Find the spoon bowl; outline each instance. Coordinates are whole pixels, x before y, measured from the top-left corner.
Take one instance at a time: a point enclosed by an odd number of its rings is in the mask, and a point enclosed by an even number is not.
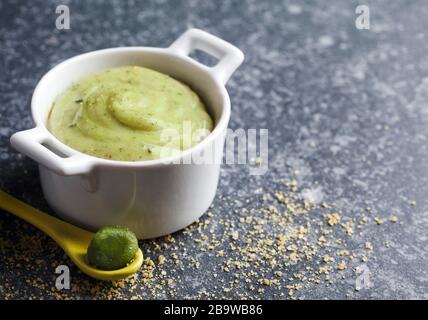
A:
[[[134,260],[125,267],[117,270],[100,270],[93,267],[87,262],[86,255],[87,249],[94,234],[58,219],[51,216],[38,210],[0,190],[0,208],[15,215],[36,227],[51,237],[64,251],[78,268],[84,273],[91,277],[101,280],[117,280],[125,278],[137,272],[141,266],[143,261],[143,254],[139,248]]]

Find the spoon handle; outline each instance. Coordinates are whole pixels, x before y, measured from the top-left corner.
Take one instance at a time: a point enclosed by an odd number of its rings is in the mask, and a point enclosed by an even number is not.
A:
[[[4,192],[0,190],[0,208],[17,216],[44,232],[48,235],[60,245],[63,245],[64,236],[73,231],[73,228],[77,228],[71,225],[40,211]]]

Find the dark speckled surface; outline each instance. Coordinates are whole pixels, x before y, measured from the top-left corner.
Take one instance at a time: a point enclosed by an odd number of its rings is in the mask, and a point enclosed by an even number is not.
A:
[[[299,291],[296,296],[300,298],[381,298],[428,299],[428,60],[426,54],[428,50],[428,4],[424,1],[370,1],[371,30],[355,29],[355,1],[160,1],[33,1],[29,2],[2,0],[0,4],[0,187],[38,208],[51,212],[43,198],[39,184],[37,166],[33,161],[16,153],[8,143],[12,132],[32,127],[29,100],[38,79],[54,65],[76,54],[102,48],[133,45],[166,46],[189,27],[197,27],[219,36],[241,48],[247,60],[227,84],[232,102],[231,128],[269,128],[269,172],[264,176],[249,176],[246,166],[223,166],[216,204],[216,219],[224,219],[241,207],[255,189],[262,188],[266,193],[274,190],[274,180],[295,178],[293,173],[300,172],[296,178],[302,187],[313,191],[320,200],[336,203],[345,218],[371,207],[374,215],[387,220],[391,214],[398,216],[398,224],[370,224],[352,238],[351,247],[370,240],[375,249],[367,265],[371,272],[371,287],[358,292],[354,290],[355,275],[339,278],[329,285],[324,284]],[[24,280],[25,266],[15,273],[15,267],[2,257],[0,261],[0,298],[6,298],[6,286],[16,286],[15,298],[52,297]],[[47,262],[42,271],[33,270],[27,274],[53,287],[54,276],[49,259],[70,264],[48,238],[42,238],[42,248],[33,256]],[[204,256],[200,260],[202,272],[184,271],[182,275],[188,283],[178,289],[176,297],[194,297],[197,288],[217,293],[221,282],[204,277]],[[35,234],[35,230],[1,211],[0,230],[4,241],[19,241],[12,234]],[[71,12],[71,31],[55,30],[55,6],[62,3],[69,4]],[[268,290],[259,298],[281,298],[278,292]],[[148,298],[168,298],[168,292],[159,295],[147,293]],[[220,196],[232,196],[237,202],[221,202]],[[0,255],[11,255],[6,247],[0,249]],[[226,297],[240,297],[237,291],[229,293]],[[85,277],[72,268],[74,277]],[[89,293],[81,293],[80,298],[91,298]],[[131,297],[124,291],[122,297]]]

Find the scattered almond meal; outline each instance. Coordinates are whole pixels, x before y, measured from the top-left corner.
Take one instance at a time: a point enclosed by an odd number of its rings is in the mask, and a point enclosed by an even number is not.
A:
[[[331,213],[333,214],[328,214],[326,215],[328,222],[329,225],[332,226],[333,226],[339,223],[341,219],[340,215],[337,213]]]
[[[239,237],[239,233],[237,231],[233,231],[231,234],[232,239],[236,241],[236,239],[237,241]]]
[[[255,165],[257,166],[261,166],[263,162],[263,159],[261,158],[256,158],[255,161]]]
[[[391,215],[393,216],[390,216],[389,221],[393,223],[395,223],[399,220],[398,219],[395,215]]]
[[[334,261],[334,258],[328,255],[324,255],[322,258],[325,263],[329,263]]]
[[[373,247],[371,243],[370,242],[366,242],[365,244],[365,248],[368,250],[373,250]]]
[[[376,224],[380,225],[384,223],[384,221],[380,218],[377,217],[375,218],[374,219],[376,223]]]
[[[257,188],[245,198],[233,196],[218,196],[216,202],[203,217],[182,231],[161,238],[139,242],[144,255],[144,264],[137,274],[125,280],[113,282],[100,282],[82,275],[56,245],[48,238],[23,222],[11,219],[0,235],[0,247],[5,253],[5,266],[16,271],[26,285],[35,288],[30,295],[7,280],[0,284],[1,295],[8,299],[24,297],[29,298],[76,299],[80,298],[97,299],[162,299],[166,298],[213,299],[231,298],[242,299],[258,299],[266,297],[296,299],[306,290],[323,285],[333,285],[337,282],[356,278],[354,270],[363,263],[370,265],[370,258],[373,253],[373,246],[362,232],[369,225],[366,211],[351,218],[343,215],[337,205],[324,199],[322,203],[311,203],[302,198],[297,180],[274,181],[271,193]],[[60,263],[70,266],[72,281],[70,290],[57,290],[54,283],[55,269]],[[221,210],[223,205],[228,208],[234,208],[232,213]]]
[[[342,260],[343,261],[340,261],[337,267],[338,270],[344,270],[348,267],[347,266],[346,262]]]
[[[159,255],[158,260],[158,265],[161,265],[165,263],[166,259],[164,255]]]

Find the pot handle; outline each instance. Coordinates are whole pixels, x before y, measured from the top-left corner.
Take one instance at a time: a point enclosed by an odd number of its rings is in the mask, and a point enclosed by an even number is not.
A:
[[[197,49],[205,52],[217,58],[219,61],[214,67],[208,67],[197,62],[224,85],[237,68],[240,66],[244,59],[244,55],[241,50],[229,43],[213,35],[199,29],[192,28],[188,30],[170,45],[169,49],[176,53],[187,56],[194,50]]]
[[[58,150],[57,152],[64,156],[63,157],[51,151],[48,145],[52,147],[54,143],[50,137],[46,134],[45,130],[39,127],[36,127],[31,129],[18,132],[12,135],[10,140],[12,145],[15,149],[31,158],[40,164],[60,175],[76,175],[87,174],[92,170],[93,164],[91,160],[84,156],[78,154],[72,155],[68,155],[62,150]]]

